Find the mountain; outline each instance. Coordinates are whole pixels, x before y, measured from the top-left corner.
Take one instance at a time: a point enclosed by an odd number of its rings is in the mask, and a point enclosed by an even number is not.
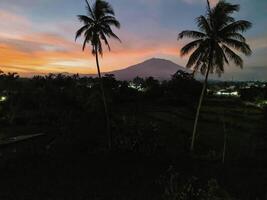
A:
[[[178,70],[182,70],[191,73],[192,71],[181,66],[169,60],[156,58],[152,58],[141,63],[119,70],[103,73],[104,74],[114,74],[116,79],[121,80],[132,80],[138,76],[144,78],[149,77],[153,77],[159,80],[169,80],[173,74],[175,74]],[[236,67],[226,68],[226,72],[219,77],[215,74],[209,74],[209,80],[218,81],[267,81],[267,67],[244,67],[244,69],[240,69]],[[203,80],[205,78],[199,72],[195,78],[199,80]],[[96,77],[96,74],[88,74],[84,76],[89,76]]]
[[[121,70],[118,70],[106,73],[104,74],[114,74],[117,79],[122,80],[131,80],[138,76],[144,78],[152,76],[153,77],[160,80],[166,80],[171,78],[171,75],[175,74],[178,70],[188,71],[190,70],[183,68],[185,67],[180,66],[173,62],[168,60],[156,58],[152,58],[143,62],[126,68]]]

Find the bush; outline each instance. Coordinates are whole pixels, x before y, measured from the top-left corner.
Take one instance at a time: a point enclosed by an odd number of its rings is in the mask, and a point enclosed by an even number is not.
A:
[[[146,155],[151,155],[157,152],[161,147],[162,146],[158,130],[158,124],[151,121],[151,122],[147,123],[140,120],[137,123],[137,119],[132,117],[126,116],[124,116],[123,119],[117,119],[117,128],[121,130],[117,130],[115,135],[114,136],[114,144],[118,151],[126,151],[145,154]]]
[[[204,181],[197,178],[198,177],[183,178],[175,171],[173,167],[170,167],[165,175],[161,177],[160,182],[160,183],[163,187],[163,192],[162,199],[165,200],[229,200],[234,199],[230,197],[230,196],[225,190],[220,187],[216,179],[209,179],[208,181]]]

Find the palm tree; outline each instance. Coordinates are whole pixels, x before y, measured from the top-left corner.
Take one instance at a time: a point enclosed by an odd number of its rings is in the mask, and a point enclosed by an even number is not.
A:
[[[100,85],[105,112],[107,129],[107,133],[109,137],[109,149],[112,145],[112,137],[110,125],[110,121],[105,93],[102,79],[100,70],[98,54],[103,55],[102,40],[110,51],[111,49],[107,38],[114,38],[120,41],[119,37],[112,31],[111,26],[115,26],[116,28],[120,28],[120,24],[115,17],[115,14],[113,9],[109,3],[103,0],[96,0],[93,5],[89,4],[88,0],[86,0],[87,8],[86,6],[87,12],[87,16],[83,15],[78,15],[78,19],[83,25],[76,33],[76,40],[83,35],[84,36],[84,40],[82,49],[85,50],[87,44],[91,44],[92,49],[92,53],[95,57]]]
[[[220,0],[215,7],[211,8],[208,0],[207,1],[208,4],[207,9],[207,13],[204,17],[203,15],[197,18],[197,25],[200,31],[189,30],[183,31],[179,34],[178,39],[181,39],[185,37],[196,39],[184,46],[181,50],[181,56],[183,56],[192,53],[187,64],[187,68],[193,68],[194,72],[199,71],[205,76],[205,80],[203,86],[196,113],[191,144],[191,151],[194,151],[194,146],[198,121],[203,98],[206,92],[208,78],[209,74],[214,72],[220,75],[224,72],[224,66],[231,61],[236,65],[243,68],[243,60],[234,50],[242,53],[248,56],[252,54],[252,52],[249,46],[246,42],[246,40],[242,33],[249,29],[252,25],[249,21],[241,20],[235,20],[231,15],[235,12],[239,11],[240,7],[239,5],[235,5],[228,3],[223,0]]]

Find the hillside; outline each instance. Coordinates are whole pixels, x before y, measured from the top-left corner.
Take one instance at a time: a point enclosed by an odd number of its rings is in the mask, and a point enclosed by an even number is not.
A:
[[[181,70],[188,71],[188,70],[181,66],[180,66],[173,62],[168,60],[156,58],[152,58],[143,62],[126,68],[121,70],[116,70],[105,74],[114,74],[117,79],[122,80],[131,80],[138,76],[144,78],[152,76],[153,77],[160,80],[165,80],[170,79],[173,74],[179,70]]]

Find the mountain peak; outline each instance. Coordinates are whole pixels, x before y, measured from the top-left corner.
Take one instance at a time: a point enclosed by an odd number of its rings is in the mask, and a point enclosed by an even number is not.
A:
[[[172,62],[172,61],[160,58],[156,58],[155,57],[151,58],[147,60],[144,61],[144,63],[147,62]]]
[[[151,58],[146,61],[152,61],[165,60],[165,59],[154,57]]]
[[[188,70],[184,68],[169,60],[158,58],[153,58],[146,60],[143,62],[129,67],[124,69],[111,72],[108,74],[114,74],[116,78],[117,78],[121,80],[131,80],[138,76],[143,78],[150,77],[150,76],[160,80],[166,80],[171,78],[171,76],[179,70],[187,71]]]

